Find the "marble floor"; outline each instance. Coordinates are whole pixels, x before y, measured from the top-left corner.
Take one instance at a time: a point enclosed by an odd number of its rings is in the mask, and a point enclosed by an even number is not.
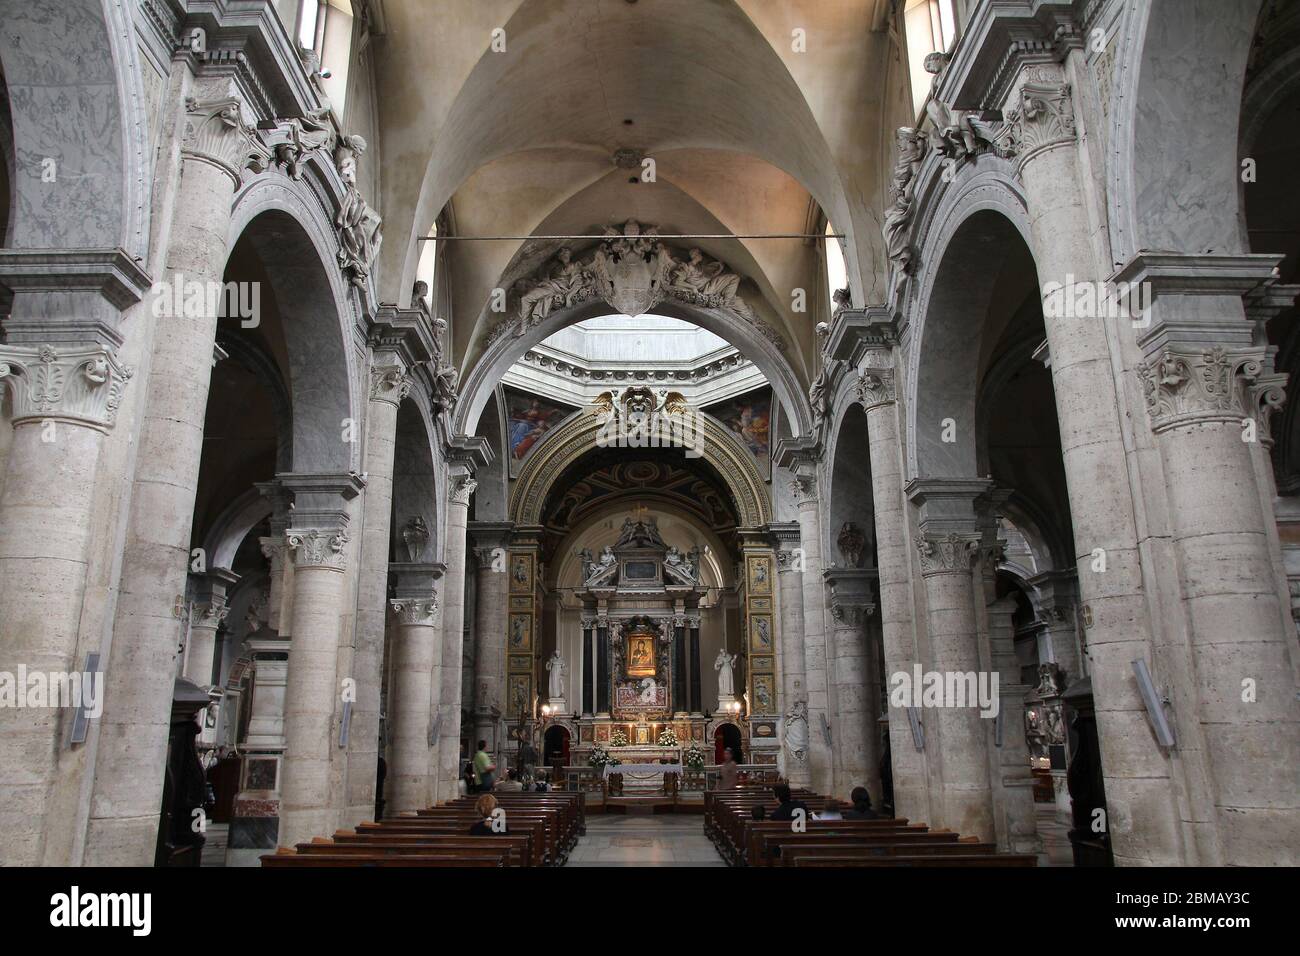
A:
[[[686,815],[588,815],[586,825],[587,829],[570,855],[568,866],[591,867],[663,866],[682,867],[726,866],[703,832],[703,816],[690,814]]]

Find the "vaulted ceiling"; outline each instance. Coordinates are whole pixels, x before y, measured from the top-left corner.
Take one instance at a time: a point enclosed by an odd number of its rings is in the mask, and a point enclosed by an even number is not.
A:
[[[418,240],[447,207],[458,235],[586,234],[633,217],[669,233],[800,233],[815,227],[819,208],[846,237],[849,282],[857,305],[884,299],[879,228],[893,127],[909,119],[905,65],[885,25],[886,0],[477,0],[462,3],[386,0],[386,35],[376,59],[383,162],[381,189],[385,214],[382,299],[408,303],[419,257]],[[811,303],[825,280],[816,246],[796,240],[719,240],[693,243],[752,282],[759,312],[792,344],[790,363],[804,383],[813,373],[814,327],[823,311],[794,312],[792,290],[807,289]],[[510,241],[452,243],[441,273],[451,281],[452,353],[464,373],[497,316],[489,311],[491,294],[533,267],[556,246]],[[615,165],[619,149],[655,159],[656,182],[628,182],[638,172]]]

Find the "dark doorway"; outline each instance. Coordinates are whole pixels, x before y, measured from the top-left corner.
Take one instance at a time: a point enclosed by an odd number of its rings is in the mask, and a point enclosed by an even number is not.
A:
[[[552,767],[558,757],[563,766],[568,766],[570,758],[570,733],[565,727],[556,725],[547,729],[544,736],[544,745],[543,762],[545,766]]]
[[[719,726],[715,731],[715,764],[722,764],[724,760],[724,752],[725,748],[731,748],[734,760],[738,763],[744,762],[741,733],[735,725],[727,723]]]

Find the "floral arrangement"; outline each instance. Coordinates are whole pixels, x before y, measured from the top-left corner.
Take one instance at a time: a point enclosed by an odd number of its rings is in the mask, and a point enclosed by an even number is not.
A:
[[[704,768],[706,760],[704,752],[693,742],[683,755],[683,764],[690,769],[698,771]]]
[[[630,742],[627,734],[624,730],[615,728],[611,733],[610,746],[615,747],[621,747],[628,746]]]
[[[658,737],[658,745],[662,747],[674,747],[678,746],[678,739],[672,727],[666,727],[660,733]]]
[[[602,770],[607,764],[614,766],[620,765],[621,761],[610,756],[607,751],[599,747],[595,747],[592,751],[588,758],[588,765],[598,770]]]

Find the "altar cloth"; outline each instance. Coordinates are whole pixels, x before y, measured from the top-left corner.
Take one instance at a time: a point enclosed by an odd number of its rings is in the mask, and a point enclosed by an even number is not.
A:
[[[671,773],[683,774],[683,765],[679,763],[663,764],[653,763],[640,764],[636,763],[615,765],[606,764],[603,769],[602,776],[606,779],[613,773],[622,774],[626,777],[647,777]]]

